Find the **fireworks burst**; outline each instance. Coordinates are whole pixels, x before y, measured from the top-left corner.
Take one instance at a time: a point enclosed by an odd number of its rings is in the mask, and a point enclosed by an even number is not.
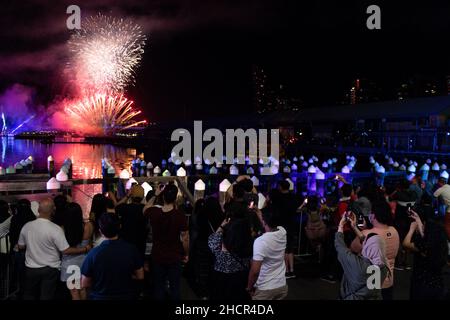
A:
[[[109,135],[121,130],[127,129],[133,127],[146,123],[146,121],[136,121],[134,118],[142,112],[134,109],[133,111],[133,101],[129,100],[121,94],[112,95],[106,94],[94,94],[66,106],[65,110],[68,115],[74,118],[74,120],[99,134]]]
[[[146,40],[146,36],[142,32],[140,26],[128,21],[98,14],[83,21],[81,30],[77,30],[72,36],[68,43],[71,54],[71,58],[68,65],[70,77],[75,77],[75,82],[82,94],[92,94],[98,92],[122,92],[126,86],[134,81],[134,69],[137,67],[141,60]]]

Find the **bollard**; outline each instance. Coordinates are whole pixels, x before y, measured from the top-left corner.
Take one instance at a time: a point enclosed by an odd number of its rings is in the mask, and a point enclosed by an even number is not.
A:
[[[48,172],[51,178],[55,176],[55,167],[54,160],[52,156],[53,155],[49,155],[47,159],[47,166]]]

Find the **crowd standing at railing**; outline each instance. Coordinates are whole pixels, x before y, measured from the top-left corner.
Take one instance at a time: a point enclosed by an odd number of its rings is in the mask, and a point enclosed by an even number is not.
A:
[[[410,298],[415,299],[441,299],[447,295],[442,271],[448,260],[448,240],[450,236],[450,188],[444,167],[426,164],[416,173],[417,164],[411,163],[404,178],[394,186],[384,185],[385,168],[370,158],[375,179],[357,186],[347,182],[346,169],[332,180],[333,187],[326,192],[313,187],[295,192],[291,179],[280,176],[276,186],[263,193],[249,176],[238,176],[235,182],[205,196],[205,184],[201,186],[202,195],[192,204],[187,202],[174,182],[140,186],[135,179],[121,174],[118,187],[93,196],[90,212],[83,213],[80,206],[64,195],[41,201],[38,205],[22,199],[15,206],[0,201],[0,236],[8,236],[9,242],[1,249],[13,257],[13,279],[16,299],[55,299],[60,292],[70,293],[72,299],[162,299],[181,300],[181,280],[184,275],[197,296],[203,299],[220,300],[283,299],[288,296],[290,279],[296,278],[294,252],[299,252],[305,241],[318,257],[322,280],[341,283],[339,299],[393,299],[396,285],[394,275],[396,271],[412,268]],[[380,287],[367,286],[372,274],[366,270],[372,266],[378,267]],[[309,175],[321,171],[312,157],[305,167]],[[386,158],[387,166],[400,167],[392,158]],[[348,157],[347,169],[357,161]],[[322,170],[330,164],[325,161]]]

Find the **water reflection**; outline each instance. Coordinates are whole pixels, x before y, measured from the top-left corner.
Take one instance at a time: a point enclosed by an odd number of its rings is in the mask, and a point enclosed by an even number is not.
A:
[[[2,137],[1,141],[2,145],[2,151],[1,166],[6,167],[15,163],[31,155],[35,158],[34,169],[35,172],[45,172],[47,165],[47,156],[52,155],[55,160],[56,169],[59,170],[64,160],[69,157],[73,160],[73,178],[101,178],[101,159],[106,157],[110,159],[111,163],[115,168],[117,173],[124,168],[129,169],[131,165],[131,160],[136,157],[136,149],[119,147],[110,145],[92,145],[80,143],[63,143],[43,144],[38,140],[25,140]]]

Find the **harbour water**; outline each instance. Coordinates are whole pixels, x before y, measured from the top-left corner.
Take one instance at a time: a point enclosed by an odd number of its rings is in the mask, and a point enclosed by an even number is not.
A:
[[[45,172],[47,168],[47,158],[50,154],[54,158],[56,171],[59,169],[66,158],[71,158],[73,165],[73,178],[101,178],[102,171],[101,164],[101,159],[107,157],[118,173],[122,168],[130,168],[131,160],[136,157],[136,149],[103,144],[67,143],[60,143],[44,144],[37,140],[30,140],[14,139],[3,137],[1,140],[1,152],[0,165],[5,168],[27,158],[31,155],[34,159],[33,167],[35,172]]]

